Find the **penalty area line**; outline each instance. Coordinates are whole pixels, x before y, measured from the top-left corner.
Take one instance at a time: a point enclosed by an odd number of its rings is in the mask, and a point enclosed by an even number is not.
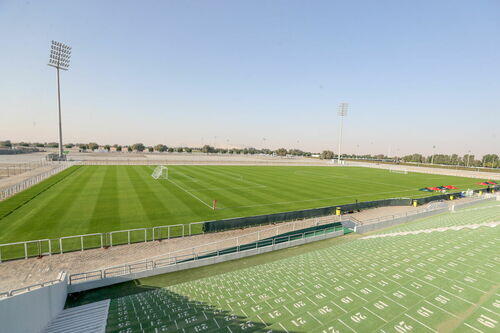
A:
[[[179,185],[175,182],[169,179],[167,179],[167,180],[175,185],[199,201],[211,209],[213,209],[213,207],[206,203],[201,199],[186,189]]]

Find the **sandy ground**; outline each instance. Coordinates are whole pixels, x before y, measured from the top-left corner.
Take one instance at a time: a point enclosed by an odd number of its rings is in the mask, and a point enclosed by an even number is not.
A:
[[[7,164],[23,163],[36,162],[45,159],[45,158],[49,152],[38,152],[34,153],[20,154],[4,155],[0,155],[0,163],[9,163]]]

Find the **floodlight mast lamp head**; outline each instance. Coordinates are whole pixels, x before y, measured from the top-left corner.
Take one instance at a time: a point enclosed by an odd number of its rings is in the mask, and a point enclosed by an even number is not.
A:
[[[348,103],[342,102],[344,103],[340,103],[338,109],[338,115],[342,117],[346,116],[347,115],[348,107]]]
[[[55,41],[52,41],[51,46],[51,50],[48,65],[57,68],[57,69],[68,70],[70,61],[71,53],[71,47],[63,43]]]

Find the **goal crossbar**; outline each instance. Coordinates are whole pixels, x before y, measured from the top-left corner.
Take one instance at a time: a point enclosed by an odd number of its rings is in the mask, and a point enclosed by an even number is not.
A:
[[[168,179],[168,167],[167,167],[163,165],[158,165],[153,171],[151,175],[152,178],[155,179]]]
[[[393,173],[408,174],[408,171],[407,170],[395,169],[389,169],[389,172]]]

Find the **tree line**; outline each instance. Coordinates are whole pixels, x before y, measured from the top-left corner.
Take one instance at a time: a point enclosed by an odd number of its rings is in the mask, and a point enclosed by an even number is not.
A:
[[[132,152],[174,152],[185,153],[199,152],[217,154],[240,154],[249,155],[260,154],[282,156],[303,156],[307,157],[316,156],[322,159],[334,159],[338,157],[332,150],[325,150],[319,154],[315,154],[297,149],[291,149],[281,148],[274,150],[265,148],[259,149],[251,147],[247,148],[218,148],[208,145],[201,147],[169,147],[163,144],[159,144],[152,146],[147,146],[142,143],[136,143],[132,145],[100,145],[94,142],[89,143],[68,143],[63,146],[69,149],[77,147],[80,151],[94,151],[100,149],[107,151],[115,150],[119,152],[123,151]],[[500,157],[496,154],[487,154],[478,159],[474,154],[467,154],[460,156],[457,154],[435,154],[427,156],[416,153],[399,157],[391,157],[381,154],[372,155],[368,154],[362,155],[346,154],[342,154],[342,159],[353,159],[395,162],[437,164],[455,166],[485,167],[496,168],[500,168]],[[58,142],[38,143],[31,143],[23,142],[13,143],[9,140],[0,141],[0,148],[25,147],[48,148],[58,148]]]
[[[373,155],[358,155],[342,154],[342,159],[353,159],[366,160],[390,162],[399,163],[397,162],[413,163],[434,164],[454,166],[477,167],[500,168],[500,157],[496,154],[486,154],[480,159],[476,159],[475,155],[467,154],[460,156],[457,154],[435,154],[427,156],[416,153],[400,157],[389,157],[383,154]],[[325,150],[320,155],[320,159],[333,159],[339,157],[333,151]]]

